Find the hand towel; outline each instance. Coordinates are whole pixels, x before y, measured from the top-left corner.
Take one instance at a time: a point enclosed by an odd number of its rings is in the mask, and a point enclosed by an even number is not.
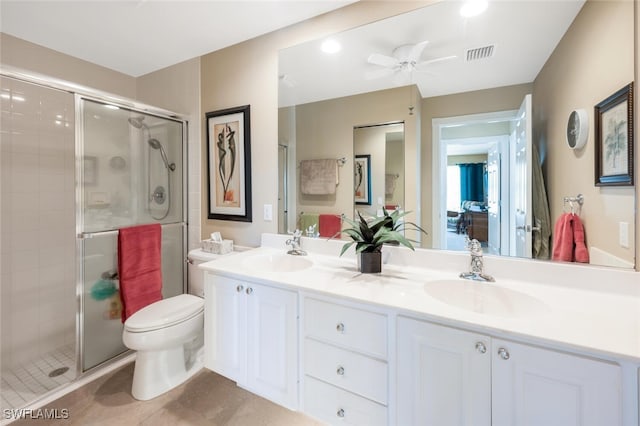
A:
[[[398,175],[394,174],[385,174],[385,195],[388,196],[392,196],[395,191],[396,183],[397,178],[398,180]]]
[[[552,259],[559,261],[589,263],[589,254],[585,242],[585,235],[583,226],[580,219],[577,215],[570,213],[564,213],[557,221],[555,227]]]
[[[578,215],[572,215],[573,217],[574,248],[574,261],[581,263],[589,263],[589,253],[585,243],[585,234],[583,225]]]
[[[340,215],[324,214],[319,214],[319,233],[320,237],[332,237],[337,235],[341,230],[342,220]]]
[[[309,195],[320,195],[335,194],[337,182],[337,161],[334,159],[323,159],[321,160],[302,160],[300,166],[300,185],[302,194]]]
[[[573,239],[573,232],[571,224],[571,214],[565,213],[560,216],[555,225],[553,239],[553,252],[552,259],[555,261],[562,261],[569,262],[573,261],[574,244]]]
[[[118,268],[120,283],[120,295],[123,307],[122,312],[122,322],[124,323],[128,317],[147,305],[162,299],[161,243],[161,224],[150,224],[120,229],[118,236]]]
[[[319,228],[319,213],[301,213],[300,218],[299,228],[304,234],[309,227],[315,226],[315,231],[317,232]]]

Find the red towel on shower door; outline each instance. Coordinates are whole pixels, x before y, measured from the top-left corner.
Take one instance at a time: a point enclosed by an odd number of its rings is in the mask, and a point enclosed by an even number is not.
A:
[[[118,236],[118,266],[120,289],[120,297],[123,305],[122,314],[122,322],[124,323],[128,317],[147,305],[162,299],[161,243],[161,224],[150,224],[120,229]]]

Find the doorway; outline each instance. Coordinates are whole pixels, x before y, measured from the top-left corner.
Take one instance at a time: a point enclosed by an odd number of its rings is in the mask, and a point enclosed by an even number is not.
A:
[[[509,152],[513,123],[519,111],[511,110],[492,113],[486,113],[437,119],[433,119],[433,160],[434,180],[440,184],[434,185],[433,206],[433,248],[453,250],[466,250],[466,238],[474,238],[479,240],[487,252],[493,254],[509,254],[509,195],[510,157]]]

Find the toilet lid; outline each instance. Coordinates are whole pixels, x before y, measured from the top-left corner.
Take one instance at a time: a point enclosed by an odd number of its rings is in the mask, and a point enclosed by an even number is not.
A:
[[[125,321],[125,328],[130,331],[134,332],[147,331],[163,328],[185,321],[202,312],[204,308],[204,300],[196,296],[188,294],[182,294],[177,296],[161,300],[145,307],[135,313]]]

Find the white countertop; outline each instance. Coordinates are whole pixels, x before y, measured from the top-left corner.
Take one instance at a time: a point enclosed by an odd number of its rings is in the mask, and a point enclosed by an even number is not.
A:
[[[503,278],[495,272],[496,283],[482,284],[458,279],[459,270],[427,268],[390,263],[383,266],[383,272],[379,274],[362,274],[358,272],[353,257],[340,257],[312,252],[305,258],[313,263],[311,267],[299,271],[277,272],[258,267],[258,261],[270,256],[287,256],[285,248],[261,247],[202,264],[201,268],[219,275],[324,294],[396,309],[401,313],[417,316],[447,325],[457,326],[502,338],[514,338],[533,343],[540,342],[560,349],[564,348],[580,352],[640,363],[640,275],[621,275],[624,281],[637,281],[638,288],[626,286],[625,291],[603,291],[599,283],[587,283],[582,287],[578,285],[561,285]],[[483,304],[483,294],[472,296],[456,292],[455,286],[475,285],[490,286],[495,309],[489,308],[492,313],[481,313],[450,304],[457,297],[473,301],[478,297],[479,309]],[[583,275],[618,277],[615,272],[587,270]],[[441,283],[434,294],[432,281],[436,280],[452,280],[460,282]],[[537,268],[544,268],[540,263],[530,262]],[[407,250],[408,256],[420,255]],[[449,296],[447,286],[453,290]],[[474,293],[475,288],[467,288]]]

